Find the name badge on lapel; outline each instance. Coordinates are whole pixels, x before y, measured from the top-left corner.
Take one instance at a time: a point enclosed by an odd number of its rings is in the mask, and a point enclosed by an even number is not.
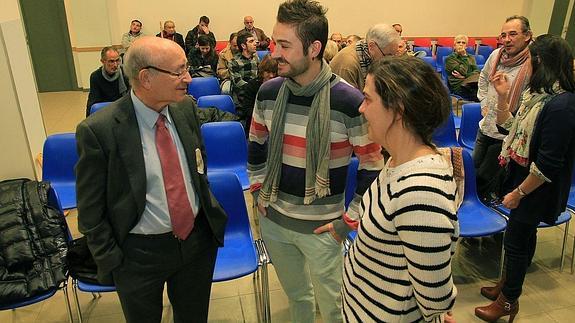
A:
[[[200,174],[204,174],[204,163],[201,152],[199,148],[196,148],[195,150],[197,166],[197,172]]]

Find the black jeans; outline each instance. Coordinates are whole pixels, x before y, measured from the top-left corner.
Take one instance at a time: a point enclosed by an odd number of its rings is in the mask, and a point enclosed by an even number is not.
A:
[[[475,145],[473,152],[473,160],[476,173],[477,189],[479,197],[483,199],[490,199],[492,194],[499,195],[501,187],[505,174],[505,169],[499,165],[498,155],[500,155],[502,146],[502,140],[496,139],[485,135],[479,130],[477,134]]]
[[[506,279],[502,291],[503,294],[511,303],[520,297],[522,291],[522,287],[525,277],[527,269],[531,263],[535,252],[537,240],[537,224],[529,224],[517,221],[516,218],[520,216],[515,214],[512,210],[505,234],[504,246],[505,250],[505,265],[506,263],[505,274]]]

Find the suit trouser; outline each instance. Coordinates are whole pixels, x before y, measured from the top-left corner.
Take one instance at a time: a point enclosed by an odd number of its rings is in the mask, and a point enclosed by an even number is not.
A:
[[[473,156],[474,165],[476,173],[477,190],[480,198],[491,198],[491,193],[500,193],[500,187],[504,178],[505,173],[505,169],[500,166],[498,158],[501,152],[503,140],[496,139],[485,135],[479,130],[478,130]]]
[[[172,233],[153,235],[147,235],[129,234],[122,248],[124,255],[124,261],[121,267],[113,271],[114,280],[125,317],[127,322],[161,322],[163,307],[163,286],[167,284],[168,297],[173,308],[174,322],[207,322],[211,286],[217,251],[217,244],[205,216],[199,211],[192,234],[184,241],[174,238]]]

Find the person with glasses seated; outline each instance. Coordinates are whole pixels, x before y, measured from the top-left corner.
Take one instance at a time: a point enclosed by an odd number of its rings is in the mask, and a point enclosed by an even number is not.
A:
[[[447,73],[448,80],[448,85],[451,91],[466,100],[478,102],[477,96],[479,73],[480,71],[477,66],[474,56],[467,53],[466,48],[468,41],[468,37],[465,35],[457,35],[454,39],[454,44],[453,53],[447,56],[445,63],[445,69]]]
[[[125,55],[125,70],[132,86],[131,92],[79,124],[76,133],[79,159],[76,168],[76,183],[78,202],[78,224],[80,232],[87,237],[88,246],[98,267],[98,279],[101,284],[115,286],[127,322],[162,322],[164,285],[173,310],[173,322],[207,322],[209,301],[217,250],[223,243],[227,216],[210,191],[206,175],[205,158],[195,102],[187,93],[188,84],[192,81],[184,50],[176,43],[170,40],[148,36],[136,40]]]
[[[102,65],[90,75],[90,90],[86,106],[86,118],[89,115],[91,106],[96,103],[103,102],[111,102],[118,99],[128,92],[130,88],[130,84],[124,74],[121,65],[121,59],[118,50],[111,46],[106,46],[101,51],[101,60]]]
[[[357,41],[355,46],[348,46],[337,53],[331,62],[330,66],[334,72],[354,87],[360,90],[363,90],[368,69],[371,64],[385,56],[394,56],[398,54],[398,50],[401,39],[396,31],[391,25],[383,24],[377,24],[369,29],[366,35],[366,39]]]

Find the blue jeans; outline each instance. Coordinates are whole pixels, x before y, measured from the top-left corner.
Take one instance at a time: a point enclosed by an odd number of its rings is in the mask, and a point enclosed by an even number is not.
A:
[[[262,236],[268,250],[279,280],[289,300],[291,318],[293,322],[304,323],[313,323],[315,319],[315,299],[317,299],[323,322],[342,322],[341,301],[342,267],[342,246],[328,232],[321,234],[306,234],[286,229],[272,221],[266,217],[260,216],[260,224]]]

